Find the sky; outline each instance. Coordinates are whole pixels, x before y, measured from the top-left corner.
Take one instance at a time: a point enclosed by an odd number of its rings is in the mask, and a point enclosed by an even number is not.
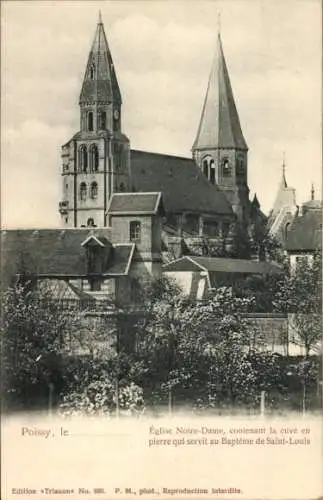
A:
[[[256,192],[262,208],[267,214],[273,204],[281,177],[283,153],[285,153],[287,183],[296,189],[298,204],[309,199],[312,181],[316,189],[316,197],[321,197],[322,146],[321,121],[321,0],[219,0],[76,1],[2,1],[1,18],[1,219],[2,227],[59,227],[58,203],[61,198],[61,168],[60,149],[79,129],[79,113],[78,100],[87,60],[100,9],[123,98],[122,120],[124,133],[130,138],[131,148],[189,157],[197,129],[216,45],[219,12],[221,15],[221,33],[224,51],[243,132],[249,148],[248,161],[250,197]]]

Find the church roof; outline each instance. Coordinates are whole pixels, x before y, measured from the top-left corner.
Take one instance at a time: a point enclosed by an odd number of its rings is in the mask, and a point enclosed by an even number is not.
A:
[[[106,102],[111,102],[116,101],[121,104],[121,95],[111,54],[108,44],[103,24],[100,16],[95,35],[89,55],[81,91],[80,96],[80,103],[101,101]]]
[[[207,90],[204,102],[200,121],[196,138],[192,149],[215,148],[231,148],[248,149],[242,132],[239,118],[235,103],[229,75],[223,51],[221,38],[219,33],[218,37],[216,53],[209,78]]]
[[[231,215],[233,214],[231,206],[227,199],[219,187],[210,183],[203,174],[192,159],[168,155],[135,150],[131,150],[131,170],[135,192],[154,191],[158,191],[162,192],[163,205],[166,212],[178,213],[185,212],[197,213],[226,214]]]
[[[107,212],[111,215],[117,214],[121,215],[122,214],[156,214],[161,205],[161,192],[146,192],[144,193],[114,193],[111,198]]]
[[[89,235],[93,235],[102,241],[110,240],[111,232],[109,228],[96,229],[80,228],[72,228],[68,229],[43,229],[35,230],[31,229],[5,230],[1,232],[1,272],[2,284],[4,288],[10,285],[14,276],[25,271],[40,277],[65,278],[81,277],[87,275],[87,261],[86,246],[82,245]],[[106,246],[107,257],[106,264],[103,274],[107,277],[111,276],[127,274],[129,269],[134,250],[134,244],[117,244]]]
[[[285,249],[290,252],[307,251],[313,251],[322,248],[322,210],[309,210],[301,216],[295,217],[287,233],[287,239]]]

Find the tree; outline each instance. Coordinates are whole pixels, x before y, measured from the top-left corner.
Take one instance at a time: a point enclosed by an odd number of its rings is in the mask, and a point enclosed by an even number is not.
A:
[[[275,304],[277,309],[281,311],[292,315],[292,321],[295,332],[292,342],[304,348],[306,358],[308,358],[311,352],[316,349],[321,338],[322,327],[321,318],[322,301],[321,258],[320,252],[314,255],[313,262],[307,260],[303,260],[296,265],[295,269],[291,269],[286,273],[277,290]]]
[[[297,372],[302,382],[303,388],[302,404],[304,413],[306,411],[308,386],[313,379],[318,379],[318,364],[313,363],[309,356],[320,351],[321,347],[322,323],[322,278],[321,252],[317,252],[313,257],[313,261],[303,260],[296,265],[295,269],[291,269],[285,275],[276,294],[276,305],[277,309],[289,314],[290,322],[293,332],[291,342],[301,347],[304,351],[303,359],[298,368]]]
[[[251,255],[251,243],[250,239],[246,225],[240,222],[236,222],[233,226],[227,238],[227,253],[229,257],[233,258],[246,259],[250,259]]]
[[[62,366],[64,362],[64,353],[68,348],[73,335],[77,336],[81,329],[80,314],[76,311],[65,311],[49,290],[41,292],[26,282],[8,290],[1,295],[2,318],[1,328],[2,350],[2,375],[4,394],[4,401],[7,408],[16,407],[26,408],[30,405],[41,404],[48,400],[48,393],[53,384],[58,392],[62,382]]]
[[[153,300],[147,309],[148,313],[141,322],[138,335],[137,350],[138,357],[146,367],[145,378],[151,385],[154,394],[168,394],[169,409],[173,407],[174,396],[189,399],[195,404],[201,404],[205,407],[227,403],[231,405],[257,400],[260,384],[266,385],[264,378],[253,358],[255,353],[250,348],[252,334],[250,326],[243,317],[252,305],[252,298],[235,298],[230,288],[219,288],[213,296],[201,302],[191,302],[178,291],[173,292],[172,287],[168,284],[165,291]],[[262,353],[256,353],[261,359]],[[140,381],[145,385],[145,380]]]

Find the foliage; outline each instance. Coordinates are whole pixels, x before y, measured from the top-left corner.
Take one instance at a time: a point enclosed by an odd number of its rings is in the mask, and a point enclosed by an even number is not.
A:
[[[282,312],[292,314],[292,321],[296,334],[291,340],[305,349],[305,355],[309,356],[311,350],[316,347],[321,337],[322,327],[321,315],[322,305],[321,254],[317,253],[313,258],[313,262],[303,261],[298,263],[295,269],[291,269],[285,275],[276,292],[276,299],[275,304],[277,309]]]
[[[41,397],[47,398],[49,384],[54,383],[58,388],[61,382],[61,367],[63,356],[63,351],[66,346],[67,339],[71,338],[78,322],[78,313],[70,311],[63,311],[60,304],[54,300],[50,291],[40,293],[37,289],[31,288],[27,284],[8,289],[1,297],[2,315],[1,333],[2,339],[2,369],[4,394],[7,404],[22,405],[30,404]]]
[[[252,353],[249,347],[253,334],[252,329],[243,317],[253,306],[253,298],[236,298],[230,288],[220,288],[210,297],[202,302],[192,303],[178,291],[174,293],[172,287],[164,283],[164,293],[159,294],[159,299],[150,301],[149,312],[141,322],[137,332],[137,356],[147,369],[140,382],[145,386],[149,383],[153,393],[165,400],[166,394],[202,402],[205,406],[229,402],[233,404],[257,399],[260,389],[274,384],[275,364],[271,354]],[[268,370],[263,369],[267,361],[272,361],[272,364],[268,363]]]
[[[132,416],[144,412],[144,407],[143,390],[132,382],[128,385],[123,385],[119,387],[118,396],[116,390],[116,385],[109,372],[103,372],[98,380],[93,380],[84,387],[83,391],[73,391],[63,395],[61,403],[59,405],[59,414],[65,417],[81,415],[101,416],[103,415],[108,416],[114,414],[116,409],[117,396],[119,399],[120,414]]]
[[[251,244],[247,229],[247,227],[241,223],[236,222],[229,235],[228,240],[231,240],[230,243],[228,241],[227,249],[227,253],[229,257],[234,258],[246,259],[250,259],[251,255]]]

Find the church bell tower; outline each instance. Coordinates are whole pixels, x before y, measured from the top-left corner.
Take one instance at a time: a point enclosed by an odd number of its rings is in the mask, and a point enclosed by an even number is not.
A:
[[[100,14],[92,46],[89,54],[79,99],[80,113],[80,130],[62,148],[62,199],[59,204],[62,225],[66,227],[107,226],[107,206],[112,194],[116,192],[129,191],[130,185],[130,147],[128,138],[121,132],[121,117],[122,99],[111,54]]]
[[[233,95],[230,79],[223,51],[221,36],[219,32],[217,40],[216,52],[210,74],[197,134],[192,149],[193,157],[201,170],[211,183],[217,184],[227,197],[240,222],[247,224],[249,217],[249,192],[247,175],[248,171],[248,162],[247,158],[248,148],[242,132],[239,118]]]

